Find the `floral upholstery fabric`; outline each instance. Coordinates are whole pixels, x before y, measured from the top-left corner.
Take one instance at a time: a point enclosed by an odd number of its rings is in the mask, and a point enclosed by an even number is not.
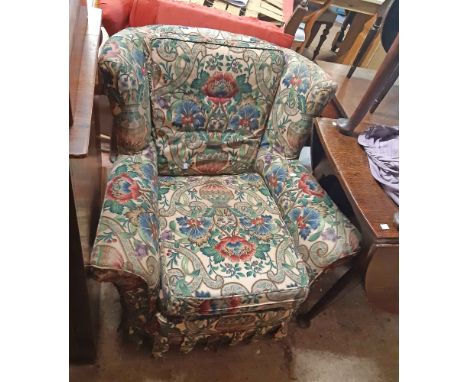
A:
[[[159,25],[127,29],[111,37],[103,47],[98,66],[111,103],[119,157],[109,177],[96,238],[89,265],[97,280],[114,282],[119,289],[129,332],[153,336],[157,355],[162,354],[176,336],[182,341],[181,350],[189,350],[200,339],[215,335],[228,336],[233,344],[246,337],[273,332],[280,336],[286,332],[286,325],[307,295],[310,286],[322,271],[343,257],[353,255],[358,248],[359,234],[306,169],[296,159],[309,132],[312,117],[317,117],[337,87],[318,66],[296,53],[250,37],[206,29]]]
[[[277,154],[262,148],[257,161],[257,169],[262,175],[280,210],[282,215],[295,242],[296,248],[307,265],[311,282],[313,282],[323,270],[343,257],[355,254],[359,247],[360,234],[321,187],[311,173],[297,160],[288,160]]]
[[[167,315],[203,315],[271,309],[277,306],[288,308],[302,302],[307,295],[308,279],[305,265],[296,254],[293,242],[274,200],[260,175],[253,173],[239,175],[213,176],[159,177],[159,212],[161,232],[160,247],[162,266],[162,308]]]
[[[336,85],[322,69],[306,58],[290,50],[284,49],[285,69],[281,77],[280,83],[270,115],[267,128],[262,141],[262,147],[271,147],[273,151],[288,159],[297,159],[301,150],[310,134],[312,121],[312,117],[318,116],[323,107],[329,102],[336,90]]]
[[[114,130],[118,152],[124,154],[135,154],[149,145],[151,133],[151,113],[150,108],[149,85],[146,68],[145,49],[144,41],[133,34],[126,31],[117,34],[107,41],[102,48],[98,63],[100,77],[109,99],[114,120]]]
[[[277,47],[242,36],[230,35],[228,40],[219,40],[211,38],[207,41],[198,34],[194,36],[183,34],[166,34],[154,27],[145,37],[150,48],[152,111],[158,157],[158,171],[163,175],[233,174],[247,172],[252,168],[284,65],[282,52]],[[250,42],[240,50],[237,46],[246,40]],[[218,32],[209,31],[216,36]]]
[[[105,196],[95,242],[91,256],[91,264],[95,273],[101,270],[105,270],[101,279],[113,281],[112,274],[108,270],[137,276],[144,280],[150,288],[159,284],[160,264],[158,239],[157,198],[157,171],[154,145],[151,145],[139,155],[120,156],[114,165],[107,184]]]
[[[110,97],[118,131],[117,141],[121,151],[132,153],[145,146],[148,141],[149,129],[147,95],[150,90],[155,141],[157,147],[159,174],[166,175],[212,174],[229,174],[246,172],[252,168],[284,66],[283,51],[278,47],[255,38],[207,29],[169,26],[149,26],[138,28],[129,28],[113,36],[104,46],[99,64]],[[144,98],[146,102],[138,102]]]

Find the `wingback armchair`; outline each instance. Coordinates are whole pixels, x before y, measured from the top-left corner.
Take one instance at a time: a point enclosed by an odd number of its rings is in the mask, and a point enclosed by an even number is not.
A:
[[[318,114],[333,94],[336,86],[317,65],[294,52],[251,37],[208,29],[159,25],[126,29],[111,37],[104,46],[99,61],[100,75],[106,88],[114,118],[114,132],[119,155],[110,174],[89,268],[96,279],[114,283],[120,293],[123,310],[123,327],[131,334],[148,337],[154,343],[153,354],[160,357],[173,343],[186,353],[200,340],[223,337],[232,343],[269,333],[279,338],[286,334],[287,325],[320,273],[333,263],[356,252],[360,235],[297,158],[309,131],[312,117]]]

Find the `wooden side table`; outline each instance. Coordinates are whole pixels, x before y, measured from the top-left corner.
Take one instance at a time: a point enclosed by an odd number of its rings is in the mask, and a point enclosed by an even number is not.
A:
[[[371,174],[367,155],[358,143],[356,137],[345,136],[339,132],[336,126],[336,119],[346,117],[355,110],[375,74],[373,70],[358,68],[351,79],[345,78],[350,66],[333,63],[319,62],[318,63],[338,84],[338,90],[335,98],[327,106],[322,114],[323,118],[318,118],[314,121],[311,147],[312,166],[315,175],[343,211],[349,215],[363,235],[362,250],[357,262],[355,269],[363,275],[366,293],[370,302],[379,307],[391,312],[398,312],[398,289],[399,235],[398,228],[394,222],[394,214],[398,211],[398,207],[386,194]],[[393,125],[398,124],[398,86],[393,86],[376,113],[367,115],[354,132],[359,133],[366,130],[372,125],[378,123]]]
[[[326,118],[317,118],[314,123],[314,142],[313,151],[324,153],[320,159],[315,156],[313,166],[315,175],[320,182],[324,176],[332,175],[336,177],[354,213],[356,223],[363,237],[361,254],[358,260],[358,267],[364,274],[364,284],[367,296],[370,302],[383,309],[394,313],[398,312],[398,287],[399,235],[398,228],[394,222],[394,214],[398,211],[398,207],[388,196],[373,177],[369,169],[368,157],[357,141],[355,137],[345,136],[337,130],[334,119]],[[364,131],[373,124],[365,122],[359,125],[358,131]],[[322,171],[323,167],[329,170]]]

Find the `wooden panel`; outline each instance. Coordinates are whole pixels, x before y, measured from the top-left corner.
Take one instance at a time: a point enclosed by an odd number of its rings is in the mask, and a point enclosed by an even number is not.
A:
[[[97,353],[96,348],[95,325],[93,322],[89,300],[89,295],[86,283],[86,277],[81,250],[81,245],[76,210],[75,199],[71,179],[69,175],[69,229],[70,233],[69,238],[69,354],[70,362],[94,362]]]
[[[70,0],[69,3],[69,59],[73,49],[74,39],[77,35],[84,36],[84,32],[78,32],[81,28],[83,31],[86,26],[87,8],[80,6],[80,0]],[[83,11],[85,13],[85,17],[80,17],[80,13]]]
[[[386,53],[381,43],[381,37],[380,32],[375,38],[371,45],[367,51],[360,66],[361,67],[376,70],[380,67],[385,57]]]
[[[317,134],[336,175],[352,206],[358,219],[370,229],[375,237],[379,239],[389,239],[398,240],[399,235],[397,227],[393,222],[393,216],[398,210],[397,206],[384,191],[373,177],[369,168],[368,158],[364,151],[358,143],[355,137],[347,136],[340,133],[334,124],[335,120],[326,118],[317,118],[314,123]],[[365,123],[361,123],[356,132],[364,131],[370,126]],[[387,224],[389,229],[384,229],[380,224]]]
[[[224,1],[220,0],[215,0],[213,3],[213,7],[217,9],[226,10],[227,6],[227,5]]]
[[[70,158],[70,167],[77,211],[78,222],[83,252],[83,256],[85,263],[89,263],[90,250],[93,244],[100,212],[101,202],[101,159],[100,148],[98,139],[99,127],[95,122],[96,116],[94,113],[90,131],[90,137],[88,151],[88,156],[81,158]],[[94,98],[91,98],[92,103]]]
[[[95,8],[89,8],[88,13],[88,21],[83,41],[83,45],[81,51],[75,44],[70,62],[70,76],[69,80],[70,90],[70,100],[73,113],[73,123],[69,133],[69,154],[73,157],[83,157],[87,155],[89,144],[92,107],[96,74],[97,52],[98,52],[102,10]],[[79,39],[80,35],[75,38]]]
[[[356,14],[346,35],[342,43],[340,44],[338,53],[334,60],[334,62],[347,65],[353,62],[361,46],[374,23],[376,16],[371,16],[364,14]]]
[[[75,29],[75,40],[81,39],[80,32],[84,35],[82,49],[78,49],[76,44],[73,50],[69,76],[70,88],[70,104],[73,110],[73,124],[70,129],[69,136],[70,169],[71,179],[75,197],[75,204],[84,261],[88,263],[90,247],[93,243],[101,203],[100,186],[101,157],[98,139],[99,129],[96,117],[93,113],[94,95],[94,90],[96,79],[96,73],[97,55],[100,37],[101,9],[89,8],[87,12],[88,18],[85,30]],[[84,14],[82,10],[87,8],[81,6],[80,18]]]
[[[230,13],[231,14],[238,16],[240,15],[241,8],[230,4],[227,4],[227,6],[226,11]]]
[[[399,245],[373,245],[369,253],[370,260],[365,277],[365,288],[367,297],[371,303],[382,309],[392,313],[398,313],[399,309]]]
[[[249,0],[246,7],[246,16],[248,10],[249,15],[255,14],[259,15],[260,14],[281,22],[284,22],[282,8],[279,10],[272,5],[262,0]]]
[[[282,9],[282,7],[279,8],[271,4],[266,1],[262,1],[260,5],[263,10],[267,10],[271,12],[276,14],[282,19],[283,14]]]
[[[277,8],[280,9],[284,8],[283,7],[283,0],[263,0],[264,3],[267,2],[271,4]]]

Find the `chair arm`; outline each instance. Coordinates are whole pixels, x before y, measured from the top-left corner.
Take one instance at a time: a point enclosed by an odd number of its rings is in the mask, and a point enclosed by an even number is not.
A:
[[[90,267],[93,275],[100,281],[110,281],[122,286],[132,286],[138,284],[138,280],[142,279],[150,289],[159,285],[160,273],[160,266],[158,238],[159,225],[157,215],[157,170],[154,144],[152,144],[140,154],[119,156],[109,177],[93,250],[90,257]]]
[[[113,131],[118,152],[124,154],[134,154],[144,149],[148,145],[150,138],[151,124],[149,82],[146,65],[146,46],[141,35],[130,28],[111,36],[102,47],[98,63],[99,73],[99,80],[108,96],[114,120]]]
[[[359,248],[360,234],[321,187],[308,169],[303,166],[298,160],[289,160],[265,148],[260,150],[256,164],[257,170],[262,176],[277,204],[290,233],[294,239],[296,247],[308,267],[311,283],[327,268],[343,258],[356,254]]]
[[[335,93],[337,85],[322,68],[305,57],[290,50],[284,49],[285,66],[269,117],[266,130],[263,136],[261,146],[266,147],[270,146],[273,151],[288,159],[297,159],[300,151],[310,136],[312,118],[318,116]]]

